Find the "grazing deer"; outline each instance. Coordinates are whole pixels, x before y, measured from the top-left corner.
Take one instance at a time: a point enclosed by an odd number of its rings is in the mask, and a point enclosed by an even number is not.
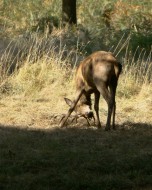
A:
[[[91,109],[91,94],[94,93],[95,97],[94,109],[96,113],[96,123],[99,129],[101,125],[99,117],[99,104],[100,94],[101,94],[107,103],[108,107],[108,113],[106,126],[105,130],[110,130],[111,118],[112,116],[112,124],[113,130],[115,127],[115,114],[116,108],[115,97],[117,85],[117,82],[122,69],[122,65],[119,63],[111,52],[99,51],[97,51],[89,56],[80,63],[76,72],[76,97],[74,101],[72,101],[69,99],[65,98],[66,103],[70,106],[70,109],[69,109],[67,114],[63,120],[61,121],[60,125],[62,128],[65,124],[68,118],[74,110],[76,114],[84,116],[86,118],[90,118],[94,117],[93,113]]]

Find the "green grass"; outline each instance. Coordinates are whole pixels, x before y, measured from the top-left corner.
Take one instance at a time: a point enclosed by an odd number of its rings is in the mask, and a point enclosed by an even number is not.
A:
[[[151,137],[152,133],[152,124],[134,124],[130,123],[131,129],[129,130],[124,127],[126,125],[121,125],[118,130],[114,131],[106,132],[102,130],[84,129],[73,128],[67,129],[57,129],[45,131],[22,129],[9,126],[0,126],[0,189],[20,190],[35,189],[60,189],[64,190],[71,189],[75,190],[86,189],[90,190],[119,189],[152,189],[152,141]]]

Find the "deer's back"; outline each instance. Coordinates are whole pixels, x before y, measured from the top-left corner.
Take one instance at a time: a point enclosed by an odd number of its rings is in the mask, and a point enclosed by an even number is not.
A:
[[[91,88],[93,89],[96,88],[96,82],[100,81],[108,84],[110,82],[111,78],[116,77],[114,78],[118,79],[120,72],[120,68],[119,64],[114,56],[111,52],[99,51],[92,54],[82,61],[79,66],[76,73],[76,83],[77,89],[81,88],[85,88],[87,90]]]

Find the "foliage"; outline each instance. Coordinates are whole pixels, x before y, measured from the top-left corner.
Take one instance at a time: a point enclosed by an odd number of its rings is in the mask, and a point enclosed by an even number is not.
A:
[[[152,27],[151,23],[152,21],[151,4],[149,0],[145,0],[141,2],[140,0],[130,1],[113,0],[109,1],[105,0],[101,1],[97,0],[89,0],[87,1],[77,0],[78,26],[81,25],[84,29],[88,31],[91,39],[91,43],[90,46],[94,46],[93,50],[88,47],[89,52],[94,51],[100,49],[109,49],[113,46],[116,46],[122,35],[123,34],[133,34],[132,39],[134,39],[130,41],[131,50],[135,50],[137,46],[141,46],[141,48],[145,48],[148,52],[151,50],[152,35],[151,33]],[[50,1],[46,0],[45,1],[39,0],[32,1],[28,0],[23,1],[19,0],[7,0],[3,1],[1,0],[1,7],[0,9],[1,15],[0,19],[1,23],[1,29],[0,34],[3,35],[14,36],[15,33],[19,34],[24,33],[32,30],[44,32],[47,28],[51,33],[53,26],[57,27],[60,26],[61,14],[61,1],[57,1],[53,0]]]
[[[55,17],[60,14],[58,14],[60,10],[58,7],[61,7],[61,5],[60,1],[57,1],[53,0],[49,1],[45,0],[46,1],[38,0],[24,0],[26,1],[18,0],[5,0],[3,1],[1,0],[1,5],[0,9],[1,15],[0,20],[2,24],[3,28],[1,31],[1,35],[3,35],[4,30],[6,34],[10,35],[10,31],[11,32],[19,34],[31,29],[32,28],[38,24],[43,18],[47,18],[51,16],[51,17]]]

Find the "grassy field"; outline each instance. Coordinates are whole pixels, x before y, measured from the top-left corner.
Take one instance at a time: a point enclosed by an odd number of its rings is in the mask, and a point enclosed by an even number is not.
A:
[[[107,1],[89,0],[85,2],[78,0],[77,5],[79,27],[67,27],[63,29],[55,27],[60,23],[61,1],[36,0],[32,1],[10,0],[0,1],[0,50],[0,172],[0,190],[47,190],[85,190],[152,190],[152,81],[152,74],[151,24],[151,15],[150,2],[146,0],[142,1],[123,1],[115,0]],[[116,130],[104,131],[107,114],[107,106],[104,100],[100,99],[100,114],[102,129],[98,129],[92,125],[88,127],[85,120],[79,119],[78,124],[70,123],[63,129],[58,127],[59,121],[67,111],[68,107],[64,101],[64,97],[74,98],[75,90],[74,74],[77,66],[82,59],[95,50],[111,50],[123,66],[123,71],[120,76],[116,98],[117,105],[116,118]],[[49,29],[44,24],[48,18],[53,23]],[[109,16],[108,27],[104,14]]]

